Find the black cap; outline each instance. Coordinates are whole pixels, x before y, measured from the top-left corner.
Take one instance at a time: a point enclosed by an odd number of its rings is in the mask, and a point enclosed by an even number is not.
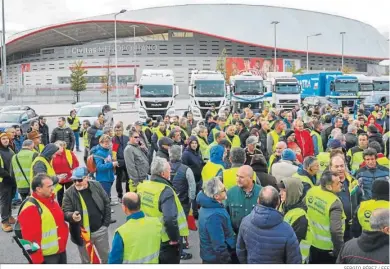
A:
[[[378,200],[384,200],[389,201],[389,182],[385,180],[376,180],[373,182],[372,189],[372,197]]]

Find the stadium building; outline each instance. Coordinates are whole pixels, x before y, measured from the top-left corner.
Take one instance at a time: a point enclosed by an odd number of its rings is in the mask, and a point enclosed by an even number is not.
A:
[[[202,4],[149,8],[131,11],[117,15],[117,43],[119,90],[121,96],[133,95],[133,86],[143,69],[172,69],[182,94],[187,95],[191,70],[215,70],[219,56],[226,50],[226,64],[225,69],[228,75],[246,70],[264,75],[268,71],[274,71],[274,51],[275,25],[270,22],[276,21],[276,43],[277,51],[276,70],[281,71],[288,71],[306,68],[306,52],[309,51],[309,68],[315,70],[336,70],[341,68],[342,40],[344,36],[344,64],[357,72],[366,72],[388,57],[388,41],[374,27],[359,21],[343,17],[316,12],[288,8],[254,5],[220,4]],[[102,76],[109,74],[111,82],[115,83],[114,13],[29,30],[10,37],[7,43],[7,68],[9,88],[12,96],[23,95],[45,95],[53,92],[73,95],[69,92],[71,68],[77,60],[83,60],[83,65],[87,70],[88,92],[94,94],[102,88]],[[311,36],[320,33],[320,36]]]

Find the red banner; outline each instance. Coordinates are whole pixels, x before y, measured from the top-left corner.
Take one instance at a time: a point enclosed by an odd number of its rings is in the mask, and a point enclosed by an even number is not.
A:
[[[259,75],[266,79],[266,72],[283,72],[283,59],[277,58],[276,61],[276,70],[274,70],[274,59],[256,58],[252,58],[230,57],[226,57],[226,71],[227,77],[244,73],[245,72],[249,72],[255,75]]]

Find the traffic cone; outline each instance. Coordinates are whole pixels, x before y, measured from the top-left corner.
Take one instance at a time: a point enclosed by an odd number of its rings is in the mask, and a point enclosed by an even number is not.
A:
[[[197,228],[195,218],[194,218],[192,209],[191,208],[189,214],[187,218],[187,222],[189,230],[196,231],[197,231]]]

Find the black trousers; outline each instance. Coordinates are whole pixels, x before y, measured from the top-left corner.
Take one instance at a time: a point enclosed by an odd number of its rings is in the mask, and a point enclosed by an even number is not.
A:
[[[161,244],[159,258],[159,264],[180,264],[180,257],[181,259],[180,250],[180,244],[174,245],[169,245],[169,242],[166,242]]]
[[[67,189],[73,185],[73,182],[67,182],[69,183],[62,184],[60,184],[64,187],[60,189],[57,193],[57,200],[60,206],[61,207],[62,207],[62,203],[64,195],[65,189],[65,188]]]
[[[19,193],[21,197],[22,202],[23,201],[29,196],[30,196],[30,195],[29,191],[28,193],[23,193],[19,192]]]
[[[129,178],[126,167],[117,167],[116,170],[116,176],[117,174],[116,183],[116,189],[118,197],[119,198],[121,199],[123,196],[123,184],[121,183],[125,182],[125,191],[128,192],[129,192]]]
[[[192,202],[193,217],[194,216],[198,217],[198,206],[196,202],[196,200],[195,198]],[[203,183],[203,180],[201,180],[196,183],[196,195],[201,191]]]
[[[67,260],[66,251],[65,252],[52,255],[44,257],[44,261],[43,264],[67,264]]]
[[[14,196],[16,191],[16,187],[13,187],[7,184],[1,183],[0,184],[0,206],[1,222],[4,223],[8,223],[9,219],[12,215],[12,200]]]
[[[309,264],[335,264],[337,259],[338,258],[331,255],[329,250],[322,250],[312,246],[311,245],[310,250]]]

